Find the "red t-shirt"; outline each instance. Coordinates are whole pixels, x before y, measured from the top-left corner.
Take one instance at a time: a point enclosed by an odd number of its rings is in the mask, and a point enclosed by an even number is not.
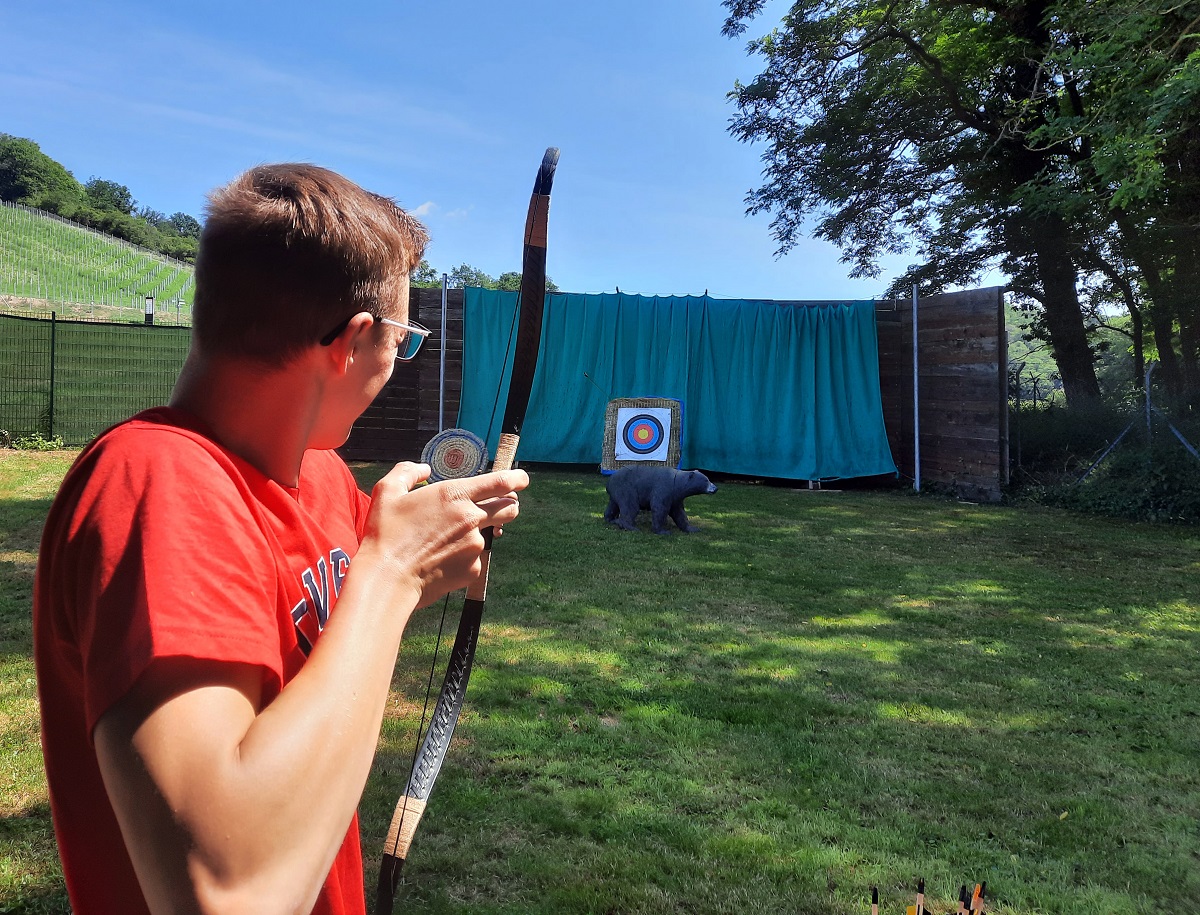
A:
[[[76,915],[148,911],[100,775],[92,739],[94,726],[156,658],[183,657],[257,665],[263,672],[264,700],[270,702],[297,673],[328,618],[361,537],[370,499],[359,490],[345,463],[333,452],[306,452],[295,490],[276,483],[208,438],[198,420],[178,410],[158,408],[140,414],[104,433],[82,453],[64,480],[46,521],[34,588],[34,646],[42,724],[42,740],[57,841],[71,900]],[[365,913],[362,861],[356,815],[313,912]]]

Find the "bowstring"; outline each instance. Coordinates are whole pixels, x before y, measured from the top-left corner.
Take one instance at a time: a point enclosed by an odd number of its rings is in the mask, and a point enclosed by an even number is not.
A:
[[[449,599],[449,593],[444,599],[427,686],[420,720],[410,764],[410,777],[415,768],[421,745],[427,726],[428,708],[442,641]],[[404,820],[407,813],[407,803],[402,806],[400,821],[397,825],[396,837],[390,853],[394,858],[394,853],[398,848]]]
[[[518,290],[516,302],[510,322],[509,334],[505,349],[505,353],[500,377],[501,382],[497,387],[487,427],[488,433],[488,438],[490,438],[498,406],[501,391],[503,387],[503,380],[507,375],[511,386],[511,379],[509,361],[511,355],[515,366],[515,352],[514,339],[522,306],[521,294]]]

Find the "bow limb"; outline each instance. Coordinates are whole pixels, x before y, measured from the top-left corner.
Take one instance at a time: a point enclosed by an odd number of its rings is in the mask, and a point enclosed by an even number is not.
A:
[[[398,800],[384,845],[376,901],[375,915],[391,915],[400,875],[416,830],[445,757],[460,714],[470,676],[485,603],[493,534],[492,528],[486,528],[481,576],[468,590],[444,680],[429,725],[403,795]],[[548,215],[551,189],[559,154],[558,148],[546,150],[533,190],[526,221],[517,335],[512,373],[493,470],[504,471],[513,466],[532,386],[537,360],[545,298]]]

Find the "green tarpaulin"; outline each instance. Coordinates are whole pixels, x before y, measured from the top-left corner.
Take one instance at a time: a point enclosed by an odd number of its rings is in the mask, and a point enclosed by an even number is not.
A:
[[[607,400],[620,397],[673,398],[683,403],[682,466],[743,475],[810,480],[845,478],[896,473],[883,423],[873,302],[778,302],[685,296],[648,297],[618,294],[548,294],[537,368],[518,456],[528,462],[601,463]],[[494,455],[507,391],[517,293],[467,288],[464,301],[464,372],[458,425],[483,437]]]

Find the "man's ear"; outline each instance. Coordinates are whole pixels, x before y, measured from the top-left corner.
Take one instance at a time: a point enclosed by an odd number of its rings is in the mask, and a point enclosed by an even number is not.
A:
[[[365,346],[369,345],[369,333],[375,320],[370,313],[364,311],[353,316],[344,328],[328,347],[323,347],[333,369],[339,374],[347,374]]]

